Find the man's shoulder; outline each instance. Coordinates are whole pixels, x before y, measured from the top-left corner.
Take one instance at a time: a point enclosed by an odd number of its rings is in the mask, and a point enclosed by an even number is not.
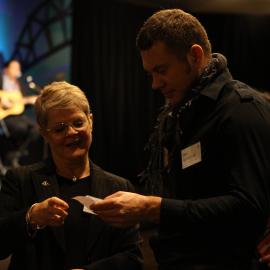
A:
[[[226,124],[235,126],[237,130],[241,129],[245,131],[253,129],[260,130],[268,129],[270,126],[270,104],[261,96],[259,92],[248,85],[242,82],[238,81],[234,81],[226,87],[223,92],[222,96],[219,100],[218,109],[222,118]]]
[[[261,100],[259,92],[247,84],[243,82],[236,80],[231,80],[230,82],[225,85],[223,93],[225,97],[226,97],[232,100],[233,99],[235,99],[241,102],[247,102],[255,100],[255,101],[260,100]]]
[[[0,90],[2,90],[3,86],[3,72],[0,72]]]
[[[234,114],[240,111],[246,111],[250,110],[253,111],[260,110],[264,110],[269,111],[270,106],[268,102],[262,96],[258,91],[247,84],[237,80],[233,80],[225,85],[222,91],[217,104],[220,105]]]

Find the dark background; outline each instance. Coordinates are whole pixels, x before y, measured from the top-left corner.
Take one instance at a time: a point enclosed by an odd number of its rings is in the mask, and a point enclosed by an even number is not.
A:
[[[136,34],[146,18],[159,8],[139,5],[117,1],[100,2],[96,1],[73,1],[73,32],[72,55],[72,81],[83,89],[87,94],[92,105],[94,116],[94,140],[91,152],[93,160],[108,170],[126,177],[136,184],[138,183],[137,174],[142,171],[146,163],[147,155],[143,150],[159,107],[164,102],[158,93],[153,92],[143,71],[139,54],[135,46]],[[268,73],[268,64],[270,60],[268,49],[270,38],[269,33],[270,19],[269,15],[210,13],[193,13],[200,20],[207,30],[214,52],[224,53],[228,60],[228,65],[234,78],[241,80],[253,86],[259,90],[269,90],[270,80]]]
[[[158,91],[153,91],[143,70],[139,53],[135,46],[136,35],[143,22],[155,11],[161,8],[168,8],[177,7],[182,8],[198,17],[207,30],[214,52],[221,52],[227,57],[230,70],[235,79],[241,80],[261,91],[270,91],[270,77],[268,73],[268,65],[270,61],[269,50],[270,9],[269,0],[252,1],[242,0],[112,0],[32,0],[0,0],[0,63],[12,56],[19,57],[23,67],[24,76],[32,75],[36,83],[43,86],[55,80],[64,80],[78,85],[85,91],[92,106],[94,117],[94,139],[91,151],[91,157],[94,161],[105,169],[128,178],[134,183],[138,183],[137,175],[142,171],[146,164],[147,154],[143,150],[153,126],[155,117],[163,100]]]

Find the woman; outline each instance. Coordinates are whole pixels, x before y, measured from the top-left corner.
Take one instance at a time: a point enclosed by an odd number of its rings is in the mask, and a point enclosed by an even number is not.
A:
[[[10,269],[37,269],[41,270],[62,269],[141,269],[141,253],[139,247],[138,227],[131,227],[127,229],[117,229],[106,224],[97,216],[85,212],[82,205],[72,198],[76,196],[90,195],[101,199],[118,190],[132,190],[131,184],[126,180],[104,171],[90,160],[88,154],[92,139],[93,119],[87,99],[82,91],[77,87],[64,82],[54,82],[43,89],[35,104],[37,120],[42,135],[50,147],[51,156],[50,160],[8,171],[2,185],[0,196],[0,234],[1,240],[0,257],[4,258],[12,254]]]

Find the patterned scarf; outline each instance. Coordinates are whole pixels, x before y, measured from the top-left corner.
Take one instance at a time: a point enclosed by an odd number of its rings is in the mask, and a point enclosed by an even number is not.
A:
[[[179,148],[181,140],[182,132],[179,121],[184,111],[185,113],[200,96],[200,91],[210,84],[218,75],[226,69],[227,65],[227,60],[222,54],[212,54],[212,58],[199,77],[195,86],[191,89],[180,103],[174,107],[167,105],[163,106],[157,118],[156,124],[147,144],[145,150],[149,151],[149,161],[147,167],[140,175],[140,183],[143,183],[145,188],[146,193],[158,195],[164,194],[164,184],[166,172],[170,171],[172,163],[172,160]],[[165,169],[164,164],[163,153],[165,144],[170,149],[168,159],[168,165]]]

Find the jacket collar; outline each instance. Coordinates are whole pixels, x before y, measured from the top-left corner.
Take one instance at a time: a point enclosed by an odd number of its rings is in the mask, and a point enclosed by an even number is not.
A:
[[[36,193],[39,202],[40,202],[48,198],[55,196],[59,196],[59,187],[54,168],[53,164],[51,160],[46,160],[43,167],[39,170],[37,172],[34,178],[33,179],[33,183]],[[53,233],[59,245],[64,252],[65,250],[65,242],[64,231],[56,227],[49,227],[49,228]]]
[[[233,79],[228,69],[226,68],[220,75],[215,78],[215,80],[211,82],[211,83],[201,90],[200,94],[204,96],[208,97],[213,100],[217,100],[225,84],[226,84]]]
[[[36,172],[35,176],[32,180],[37,195],[38,201],[42,201],[48,198],[55,196],[59,196],[59,185],[56,176],[56,172],[54,164],[51,158],[50,158],[43,162],[43,166],[40,167]],[[103,170],[96,165],[90,161],[90,191],[90,195],[96,197],[103,198],[106,193],[107,187],[106,183],[104,181],[104,174]],[[88,234],[87,245],[87,249],[90,251],[98,240],[101,235],[100,231],[104,229],[104,223],[100,221],[101,220],[96,217],[92,215],[89,218],[89,225],[90,223]],[[66,249],[64,230],[58,227],[48,227],[53,233],[59,245],[64,253]]]

